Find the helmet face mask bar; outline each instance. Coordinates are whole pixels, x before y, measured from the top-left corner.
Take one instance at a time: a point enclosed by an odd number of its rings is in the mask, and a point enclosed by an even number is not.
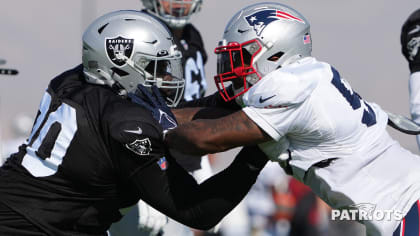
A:
[[[166,100],[166,102],[169,107],[175,107],[179,103],[182,98],[185,84],[185,80],[183,78],[182,62],[181,60],[182,56],[180,51],[178,51],[174,47],[170,56],[167,52],[158,53],[161,55],[155,56],[137,53],[133,56],[133,60],[127,58],[127,64],[134,70],[144,77],[144,82],[142,85],[146,87],[157,86]]]
[[[164,21],[171,27],[176,28],[181,28],[185,26],[190,20],[191,16],[200,11],[202,2],[202,0],[142,0],[144,6],[155,14]]]
[[[254,39],[240,44],[236,42],[232,42],[226,43],[224,40],[219,43],[220,46],[215,49],[215,53],[217,56],[217,75],[214,77],[216,85],[222,97],[226,102],[234,99],[249,90],[250,86],[256,83],[261,77],[254,66],[254,62],[256,55],[263,49],[258,39]],[[228,87],[231,84],[235,92],[233,96],[229,96]]]

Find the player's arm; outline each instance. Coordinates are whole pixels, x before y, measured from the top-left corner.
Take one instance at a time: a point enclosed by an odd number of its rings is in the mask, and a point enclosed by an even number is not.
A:
[[[104,116],[104,130],[109,130],[112,155],[117,168],[127,184],[131,183],[141,199],[156,209],[174,219],[193,228],[208,229],[213,227],[241,201],[255,181],[259,173],[268,161],[264,153],[256,146],[244,148],[228,168],[199,185],[190,174],[179,165],[169,154],[165,155],[166,148],[163,144],[161,135],[163,131],[149,112],[133,103],[126,103],[122,101],[106,107],[110,112]],[[124,114],[123,119],[119,114]]]
[[[408,62],[411,75],[409,81],[409,90],[410,112],[413,119],[417,124],[420,124],[420,55],[419,51],[420,47],[420,31],[416,29],[420,26],[420,9],[416,9],[408,18],[404,24],[401,31],[401,46],[402,52]],[[417,136],[417,142],[420,148],[420,136]]]
[[[185,171],[173,158],[168,155],[166,157],[168,164],[164,170],[158,165],[157,161],[150,161],[145,165],[131,172],[130,179],[138,190],[141,199],[164,214],[185,225],[198,229],[207,230],[213,227],[237,205],[247,193],[256,180],[258,175],[265,165],[268,160],[257,146],[243,148],[229,167],[199,185],[190,174]],[[127,169],[133,168],[141,159],[130,156],[125,158]]]
[[[199,119],[181,125],[174,129],[168,131],[165,135],[164,142],[167,147],[181,150],[185,153],[201,155],[209,153],[214,153],[223,151],[240,146],[253,145],[271,140],[271,137],[267,134],[242,111],[238,111],[234,113],[217,119]]]
[[[199,119],[212,119],[221,117],[232,113],[241,109],[241,107],[237,105],[235,101],[225,102],[219,93],[217,91],[211,95],[198,99],[187,102],[183,102],[178,105],[177,109],[171,109],[177,120],[178,124],[183,124],[192,120]],[[230,89],[227,90],[230,91]]]

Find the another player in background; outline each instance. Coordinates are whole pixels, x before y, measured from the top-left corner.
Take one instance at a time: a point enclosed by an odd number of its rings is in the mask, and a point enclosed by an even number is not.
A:
[[[222,97],[228,102],[237,101],[243,108],[237,112],[218,119],[204,119],[188,122],[200,109],[194,111],[182,110],[176,111],[176,115],[181,125],[164,133],[164,142],[170,147],[194,154],[213,153],[244,145],[258,144],[271,159],[279,162],[288,173],[311,188],[318,196],[335,209],[340,209],[339,213],[347,215],[351,211],[358,213],[346,219],[358,220],[364,224],[368,236],[419,235],[420,177],[420,157],[407,151],[387,133],[388,115],[376,104],[364,101],[340,75],[334,67],[311,56],[312,46],[309,22],[297,11],[285,5],[274,3],[259,3],[246,7],[233,16],[225,28],[223,37],[215,51],[218,57],[218,74],[215,79]],[[204,98],[213,101],[219,99],[214,97]]]
[[[190,23],[191,17],[197,14],[201,10],[202,0],[141,0],[145,9],[143,11],[158,17],[170,29],[174,36],[174,40],[182,54],[182,64],[185,81],[185,88],[181,103],[186,102],[203,97],[207,88],[204,66],[207,60],[207,56],[202,38],[198,30]],[[138,209],[133,209],[120,221],[112,226],[110,231],[113,236],[126,236],[131,235],[138,231],[138,235],[147,234],[152,235],[160,233],[165,226],[166,235],[174,234],[181,235],[192,235],[192,231],[187,227],[183,226],[177,222],[171,221],[165,216],[140,201],[138,205]],[[210,177],[212,172],[208,157],[204,155],[201,159],[194,156],[186,155],[177,155],[177,160],[182,167],[192,174],[197,181],[201,182]]]
[[[411,14],[405,22],[402,27],[401,34],[401,46],[402,52],[409,64],[410,73],[409,86],[409,90],[410,112],[413,120],[418,124],[420,124],[420,58],[420,8]],[[420,135],[417,135],[417,142],[420,149]]]
[[[258,174],[268,160],[256,156],[265,155],[256,147],[245,148],[228,168],[199,185],[175,160],[162,144],[161,132],[178,126],[168,106],[176,106],[180,98],[184,84],[180,60],[182,55],[176,48],[169,30],[154,17],[140,11],[118,11],[101,16],[91,24],[83,35],[83,64],[63,73],[52,80],[44,94],[28,142],[19,147],[19,152],[12,155],[0,169],[0,235],[71,235],[104,236],[110,225],[121,218],[125,208],[132,206],[141,199],[170,217],[188,226],[205,230],[212,227],[240,202],[256,179]],[[134,103],[138,99],[134,92],[141,83],[158,102],[159,108],[151,112]]]
[[[182,53],[183,57],[182,61],[186,83],[183,99],[185,101],[189,101],[203,97],[205,94],[207,86],[206,82],[204,66],[207,60],[207,54],[205,50],[203,41],[199,31],[190,23],[191,17],[198,13],[200,11],[203,0],[141,0],[147,12],[155,15],[161,19],[170,29],[174,35],[175,42]]]

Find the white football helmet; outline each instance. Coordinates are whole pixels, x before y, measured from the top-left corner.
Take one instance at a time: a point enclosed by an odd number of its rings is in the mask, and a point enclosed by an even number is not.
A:
[[[199,12],[201,8],[202,0],[141,0],[145,8],[151,13],[157,16],[165,22],[172,28],[181,28],[185,26],[190,20],[191,16]]]
[[[220,93],[226,101],[238,98],[265,75],[285,65],[293,62],[301,58],[306,57],[311,55],[312,45],[309,22],[297,11],[283,4],[271,2],[264,2],[255,4],[244,8],[234,15],[226,27],[224,32],[223,39],[215,50],[218,57],[217,74],[215,78],[216,85]],[[227,90],[228,84],[233,84],[234,96],[230,96]]]
[[[181,59],[181,52],[177,50],[171,34],[168,28],[155,17],[143,12],[126,10],[109,13],[97,19],[88,27],[83,36],[83,63],[85,76],[88,82],[97,84],[106,85],[118,89],[120,95],[126,95],[135,92],[139,83],[147,87],[155,85],[161,90],[166,98],[168,106],[175,107],[182,97],[185,82],[183,78]]]

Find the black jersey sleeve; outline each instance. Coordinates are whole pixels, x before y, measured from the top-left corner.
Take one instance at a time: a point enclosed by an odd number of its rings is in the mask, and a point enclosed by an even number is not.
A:
[[[178,105],[177,108],[194,107],[218,107],[235,110],[239,110],[242,108],[233,100],[226,102],[222,97],[219,92],[216,91],[216,92],[208,96],[194,100],[186,102],[183,102]],[[228,88],[229,93],[233,95],[233,92],[231,88]]]
[[[259,173],[265,165],[268,160],[258,147],[244,147],[229,167],[199,185],[170,155],[166,157],[167,163],[163,169],[160,163],[149,163],[149,165],[132,174],[130,179],[137,188],[142,199],[150,205],[173,219],[196,229],[207,230],[213,227],[239,203],[247,193],[256,180]],[[133,162],[133,159],[127,159],[128,162]],[[125,163],[129,165],[133,164]]]
[[[171,155],[165,149],[162,143],[160,127],[154,123],[150,114],[133,103],[127,104],[121,102],[108,108],[116,110],[106,119],[113,140],[121,145],[112,145],[115,162],[127,183],[123,186],[128,187],[132,186],[131,194],[138,196],[150,205],[166,215],[188,226],[199,229],[208,229],[214,226],[240,202],[255,182],[258,175],[267,162],[265,155],[256,147],[244,148],[228,168],[199,185],[191,175],[179,165]],[[118,117],[115,113],[121,114]]]
[[[149,111],[127,100],[120,100],[114,102],[107,106],[104,119],[104,132],[110,136],[110,142],[109,140],[113,160],[117,167],[121,168],[120,170],[123,176],[127,176],[149,162],[156,160],[163,156],[165,151],[162,141],[162,129],[156,121],[152,117]],[[123,159],[125,158],[138,160],[132,163],[129,166],[121,164]]]

